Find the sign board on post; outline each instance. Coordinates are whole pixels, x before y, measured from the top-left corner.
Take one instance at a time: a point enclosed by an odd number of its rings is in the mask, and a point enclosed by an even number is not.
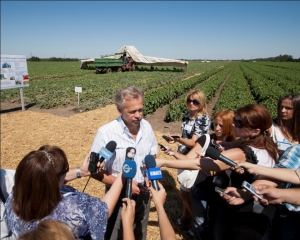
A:
[[[79,93],[83,93],[82,92],[82,87],[75,87],[75,92],[77,92],[78,94],[78,107],[79,105],[79,101],[80,103],[79,98]]]
[[[29,85],[28,71],[27,67],[26,56],[24,55],[1,55],[1,90],[8,89],[16,88],[20,88],[20,95],[22,106],[22,110],[25,110],[24,106],[23,89],[24,87],[28,87]]]

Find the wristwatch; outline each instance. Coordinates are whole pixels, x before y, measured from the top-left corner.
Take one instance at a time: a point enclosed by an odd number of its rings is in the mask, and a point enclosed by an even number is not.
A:
[[[77,178],[81,178],[80,167],[77,167],[76,170],[76,174]]]

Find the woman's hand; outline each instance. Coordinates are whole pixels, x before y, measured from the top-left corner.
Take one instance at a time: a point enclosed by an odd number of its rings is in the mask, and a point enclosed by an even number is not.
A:
[[[246,169],[247,173],[254,174],[258,174],[258,171],[261,167],[260,166],[256,164],[252,164],[247,162],[242,162],[236,161],[237,165],[231,168],[231,170],[235,171],[240,174],[244,174]]]
[[[135,201],[128,198],[123,198],[122,201],[123,201],[122,205],[121,216],[122,221],[126,222],[131,225],[133,225],[135,216],[135,209],[136,203]]]
[[[173,138],[170,134],[168,135],[169,139],[168,143],[172,144],[176,142],[176,138]]]
[[[174,149],[170,147],[165,147],[168,149],[164,151],[165,154],[170,156],[174,156],[175,154],[175,153]]]
[[[233,196],[222,195],[220,196],[224,199],[231,205],[238,205],[242,204],[248,200],[252,198],[252,195],[248,193],[241,189],[239,189],[232,187],[227,187],[224,191],[224,193],[228,193]]]
[[[163,186],[159,181],[158,184],[160,190],[158,191],[154,190],[153,187],[149,187],[150,192],[151,190],[153,200],[155,204],[156,208],[163,206],[166,200],[167,193],[166,192]]]

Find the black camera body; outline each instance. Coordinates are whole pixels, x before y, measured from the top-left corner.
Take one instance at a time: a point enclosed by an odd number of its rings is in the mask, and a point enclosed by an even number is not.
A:
[[[91,152],[90,156],[90,160],[89,164],[88,169],[91,173],[93,173],[97,171],[97,165],[99,161],[99,154],[94,152]]]

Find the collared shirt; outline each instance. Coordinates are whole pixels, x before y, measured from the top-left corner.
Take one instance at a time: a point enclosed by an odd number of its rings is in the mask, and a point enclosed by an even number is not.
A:
[[[12,194],[9,196],[5,205],[7,213],[8,224],[15,237],[18,237],[23,234],[36,228],[39,222],[46,219],[51,219],[63,222],[67,225],[76,239],[82,239],[86,236],[90,235],[91,239],[96,240],[103,240],[107,225],[108,215],[108,207],[106,203],[97,198],[81,192],[71,187],[71,186],[64,185],[59,189],[62,194],[62,199],[50,214],[39,221],[25,222],[27,221],[22,220],[17,216],[12,208],[13,198]]]
[[[140,123],[140,127],[136,139],[134,139],[130,133],[127,127],[120,116],[120,117],[103,126],[99,128],[91,148],[91,152],[99,152],[102,147],[105,147],[108,142],[113,141],[117,142],[117,147],[110,160],[106,162],[105,166],[107,171],[111,174],[116,177],[122,171],[122,167],[125,160],[126,149],[129,147],[132,147],[136,149],[136,154],[134,160],[137,166],[137,170],[136,174],[134,178],[137,182],[142,184],[144,183],[145,169],[143,165],[144,160],[146,155],[155,155],[158,151],[156,139],[151,126],[146,120],[142,119]]]
[[[296,144],[288,148],[280,158],[279,161],[274,167],[279,168],[286,168],[298,171],[300,171],[300,144]],[[300,206],[295,205],[287,203],[285,203],[286,208],[290,211],[300,212]],[[286,188],[299,188],[300,186],[300,185],[288,183],[286,184]]]

